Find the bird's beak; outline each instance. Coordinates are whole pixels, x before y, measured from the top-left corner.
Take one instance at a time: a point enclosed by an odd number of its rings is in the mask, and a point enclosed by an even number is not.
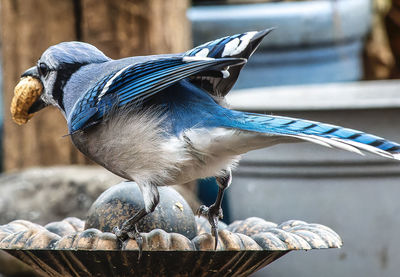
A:
[[[34,66],[30,68],[24,72],[21,76],[21,78],[30,76],[35,78],[39,79],[39,74],[36,66]]]
[[[28,114],[32,114],[39,111],[47,106],[47,105],[43,100],[41,96],[40,95],[30,107],[28,111]],[[40,81],[39,72],[38,74],[37,66],[33,66],[24,72],[21,76],[21,78],[27,77],[29,76],[35,78]]]
[[[28,114],[32,114],[37,112],[41,110],[47,106],[48,106],[42,99],[42,97],[38,97],[37,99],[31,106],[28,110]]]

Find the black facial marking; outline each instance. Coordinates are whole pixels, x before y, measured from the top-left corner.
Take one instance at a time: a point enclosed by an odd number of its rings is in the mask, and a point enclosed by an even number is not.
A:
[[[83,64],[77,63],[75,64],[65,64],[60,67],[57,71],[57,75],[52,94],[53,98],[58,104],[60,108],[64,111],[65,111],[63,100],[63,90],[67,82],[70,78],[72,74],[78,70],[82,65]]]

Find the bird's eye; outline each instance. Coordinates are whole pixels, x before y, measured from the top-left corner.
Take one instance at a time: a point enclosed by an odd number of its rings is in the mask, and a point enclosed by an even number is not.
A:
[[[40,63],[38,67],[40,75],[44,77],[46,77],[47,73],[48,75],[49,70],[48,66],[44,63]]]

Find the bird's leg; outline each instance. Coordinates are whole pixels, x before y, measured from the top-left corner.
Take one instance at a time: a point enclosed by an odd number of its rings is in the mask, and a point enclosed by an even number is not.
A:
[[[140,210],[133,216],[124,222],[120,229],[118,226],[114,227],[113,231],[121,242],[125,241],[128,238],[135,239],[138,244],[139,250],[139,258],[141,255],[143,243],[143,239],[139,232],[137,228],[137,223],[144,217],[148,214],[154,211],[159,202],[159,195],[157,187],[155,185],[147,183],[143,184],[137,183],[142,193],[144,201],[144,208]]]
[[[218,225],[219,219],[223,219],[223,212],[221,206],[224,193],[225,189],[228,188],[231,183],[232,179],[232,174],[230,169],[227,169],[224,175],[215,178],[219,187],[218,194],[215,203],[208,207],[204,206],[206,205],[201,205],[197,211],[197,215],[203,215],[208,218],[208,220],[211,226],[211,232],[215,239],[215,249],[217,248],[218,240]]]

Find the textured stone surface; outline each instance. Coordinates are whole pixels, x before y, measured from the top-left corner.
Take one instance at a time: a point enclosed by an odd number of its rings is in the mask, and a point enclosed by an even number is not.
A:
[[[110,187],[122,181],[121,178],[98,166],[58,166],[54,167],[39,167],[0,175],[0,224],[4,224],[16,219],[23,219],[44,225],[53,221],[58,221],[70,216],[74,216],[80,218],[85,219],[89,208],[101,193]],[[189,203],[192,210],[196,210],[200,204],[195,195],[189,186],[183,185],[174,187]]]
[[[90,208],[85,226],[85,229],[94,228],[98,229],[104,232],[111,232],[115,226],[121,227],[123,223],[144,207],[142,195],[136,183],[132,182],[123,182],[114,186],[103,193],[99,197]],[[159,187],[160,201],[153,213],[149,214],[137,223],[139,232],[149,232],[154,229],[158,228],[170,232],[179,233],[191,239],[196,236],[197,230],[194,215],[190,207],[183,197],[171,187]]]
[[[89,166],[66,166],[63,167],[34,168],[19,172],[4,174],[0,176],[0,224],[4,224],[16,219],[23,219],[44,225],[52,221],[57,221],[69,216],[75,216],[84,219],[89,208],[96,198],[105,190],[109,187],[121,181],[120,178],[99,167]]]

